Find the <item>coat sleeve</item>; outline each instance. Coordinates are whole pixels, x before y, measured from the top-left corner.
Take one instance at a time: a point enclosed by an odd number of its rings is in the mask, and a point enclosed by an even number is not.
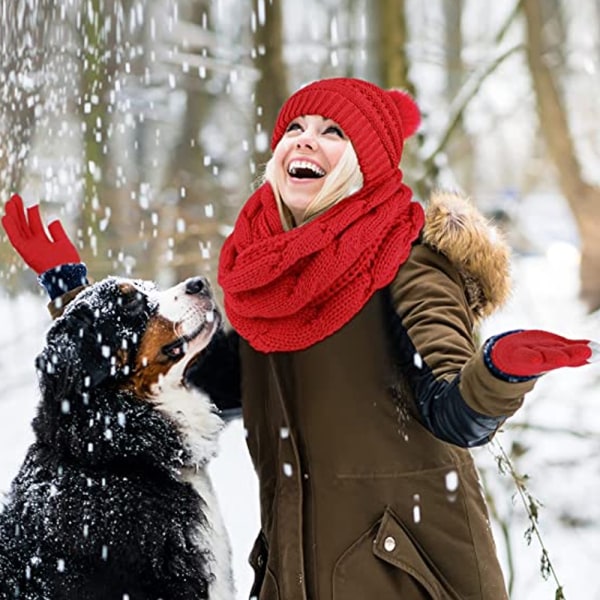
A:
[[[476,347],[474,332],[474,317],[468,303],[462,279],[458,272],[444,256],[425,245],[419,244],[414,247],[408,260],[400,269],[390,288],[394,310],[394,342],[423,424],[435,435],[445,441],[464,447],[481,445],[489,441],[503,422],[521,406],[524,394],[533,388],[535,381],[515,382],[504,381],[494,376],[485,364],[483,349]]]
[[[81,291],[90,284],[87,275],[87,267],[82,263],[68,263],[48,270],[41,274],[38,278],[39,283],[44,287],[50,299],[47,307],[53,320],[57,318],[62,314],[67,304]]]
[[[219,411],[220,416],[226,421],[242,416],[241,405],[239,341],[239,335],[233,330],[225,331],[220,329],[214,336],[207,348],[199,354],[186,373],[186,381],[189,385],[206,393]]]

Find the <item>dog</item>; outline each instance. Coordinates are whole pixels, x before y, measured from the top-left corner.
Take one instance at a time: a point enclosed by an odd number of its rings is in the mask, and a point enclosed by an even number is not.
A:
[[[229,540],[206,468],[215,453],[223,422],[207,395],[188,388],[185,375],[197,357],[207,350],[223,322],[206,279],[197,276],[162,292],[148,281],[109,277],[82,290],[47,331],[45,346],[35,361],[42,395],[33,424],[35,438],[12,485],[0,517],[0,599],[34,600],[231,600],[235,597]]]

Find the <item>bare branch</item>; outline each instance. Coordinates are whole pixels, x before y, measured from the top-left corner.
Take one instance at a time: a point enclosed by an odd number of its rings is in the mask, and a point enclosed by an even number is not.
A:
[[[562,434],[567,435],[581,439],[591,439],[596,440],[600,439],[600,432],[594,431],[582,431],[565,428],[548,426],[523,422],[510,422],[505,425],[506,429],[528,430],[554,434]]]
[[[429,166],[434,164],[436,156],[442,152],[459,122],[472,98],[478,93],[486,79],[508,58],[515,53],[524,49],[524,45],[518,44],[499,55],[481,71],[474,74],[463,86],[456,98],[455,105],[445,131],[435,147],[424,160],[426,167],[426,172],[429,172]]]
[[[519,14],[522,8],[524,0],[517,0],[511,12],[508,16],[503,25],[499,30],[494,40],[496,44],[501,43],[510,27]]]

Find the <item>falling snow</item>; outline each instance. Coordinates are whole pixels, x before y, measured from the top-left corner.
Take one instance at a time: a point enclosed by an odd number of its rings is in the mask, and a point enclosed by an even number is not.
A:
[[[53,4],[54,28],[42,27],[36,0],[1,2],[2,24],[14,17],[13,27],[3,27],[0,42],[0,191],[5,198],[20,179],[29,202],[41,200],[46,211],[61,218],[81,249],[91,250],[89,266],[96,278],[99,270],[137,275],[151,263],[159,278],[170,279],[183,236],[194,235],[192,263],[202,270],[218,258],[218,243],[229,230],[218,219],[230,221],[259,173],[253,154],[269,150],[269,124],[261,122],[265,111],[254,103],[253,86],[259,75],[253,62],[269,51],[263,44],[245,48],[239,40],[265,26],[270,1],[258,0],[255,11],[229,0],[212,3],[214,11],[203,11],[193,29],[185,20],[185,4],[177,1],[149,2],[114,3],[114,13],[98,31],[98,44],[81,32],[97,19],[93,3],[70,0]],[[548,433],[507,428],[499,437],[508,445],[513,440],[529,447],[522,461],[542,502],[549,548],[566,583],[567,597],[589,597],[600,557],[596,543],[600,514],[588,499],[598,497],[593,454],[583,440],[565,430],[595,437],[600,429],[597,407],[597,369],[585,373],[563,373],[544,378],[515,421],[531,420]],[[584,316],[575,299],[578,252],[569,234],[556,241],[567,220],[544,204],[544,231],[529,232],[543,237],[549,253],[520,258],[516,266],[517,295],[507,310],[483,326],[489,333],[529,324],[598,339],[599,319]],[[32,440],[30,424],[38,396],[33,359],[40,349],[47,318],[42,297],[23,293],[15,303],[7,291],[0,301],[3,318],[1,362],[3,388],[0,400],[0,483],[6,491]],[[367,73],[371,6],[358,1],[355,22],[331,2],[286,3],[286,57],[290,65],[290,85],[294,86],[324,74],[352,68],[359,74]],[[257,490],[245,443],[251,433],[235,422],[224,435],[222,455],[211,467],[235,543],[234,556],[241,597],[246,597],[253,577],[245,561],[258,526]],[[483,144],[479,162],[495,165],[478,178],[493,181],[511,171],[512,160],[529,164],[527,130],[520,113],[498,125],[489,120],[513,110],[511,102],[530,93],[516,75],[509,86],[487,85],[466,124],[472,130],[481,129],[490,146]],[[526,525],[512,501],[514,489],[503,485],[487,449],[477,452],[490,486],[498,486],[514,531],[514,551],[520,565],[515,599],[535,600],[550,597],[552,591],[539,580],[536,551],[523,548],[520,540]],[[132,416],[119,411],[109,424],[99,413],[87,423],[95,441],[82,440],[82,450],[96,455],[100,443],[116,441]],[[573,87],[576,93],[583,74],[597,73],[594,36],[588,31],[578,39],[579,65]],[[81,74],[91,69],[99,57],[115,68],[104,90],[81,88]],[[0,275],[8,287],[31,275],[11,255]],[[578,113],[585,116],[580,144],[593,155],[593,104]],[[197,109],[191,90],[201,90],[207,126],[185,120],[190,108]],[[60,493],[61,465],[54,483],[33,488],[31,493],[52,497]],[[461,489],[457,471],[442,475],[449,500]],[[431,54],[415,41],[411,49],[427,61],[416,77],[432,71]],[[447,111],[437,111],[427,96],[428,127],[433,130]],[[512,150],[504,159],[489,131],[503,125],[501,142]],[[196,160],[181,165],[178,147],[196,150]],[[104,185],[121,193],[111,206],[99,188]],[[414,523],[422,522],[421,498],[414,498]],[[219,232],[214,238],[197,232],[199,222]],[[74,407],[66,399],[59,404],[62,416],[71,416]],[[120,231],[123,205],[125,218],[139,229]],[[106,490],[111,484],[105,478],[84,485]],[[419,80],[428,95],[435,94],[436,82]],[[82,151],[85,138],[98,150],[94,157]],[[239,489],[245,489],[246,511],[239,513]],[[136,342],[133,332],[125,332],[121,348]],[[18,119],[26,114],[36,121],[36,129],[25,125]],[[113,308],[106,306],[95,317],[116,317]],[[82,538],[92,536],[92,525],[82,522]],[[398,412],[400,440],[405,440],[401,422],[407,416]],[[108,345],[100,353],[111,361],[115,356]],[[57,562],[57,571],[69,570],[67,559]],[[32,556],[27,574],[39,564],[40,557]],[[286,477],[294,475],[291,464],[281,466]],[[104,544],[98,554],[105,560],[111,550]],[[486,25],[498,16],[487,7]],[[424,363],[417,352],[413,365],[420,370]],[[354,30],[357,36],[352,49],[347,33]],[[539,229],[541,209],[531,221]],[[284,441],[291,432],[283,427],[279,434]],[[414,5],[414,12],[434,10]],[[481,28],[472,26],[473,35],[480,36]],[[56,358],[45,366],[51,372]],[[509,141],[517,133],[519,145]],[[586,7],[577,5],[585,19]]]

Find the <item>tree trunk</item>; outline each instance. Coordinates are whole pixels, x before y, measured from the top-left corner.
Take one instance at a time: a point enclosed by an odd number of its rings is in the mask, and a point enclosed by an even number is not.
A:
[[[203,125],[209,122],[218,100],[209,90],[205,80],[194,84],[191,77],[182,84],[187,93],[186,108],[179,139],[169,159],[163,195],[170,195],[170,201],[162,203],[159,209],[160,223],[155,244],[157,268],[163,285],[172,284],[198,274],[211,274],[211,280],[216,280],[218,253],[222,239],[218,231],[218,217],[222,191],[219,187],[218,180],[211,172],[213,166],[209,151],[204,146],[201,133]],[[210,0],[181,3],[179,8],[181,21],[199,26],[203,23],[210,33],[214,30]],[[216,75],[208,71],[205,79],[209,82]],[[200,56],[202,52],[212,51],[209,47],[195,50]]]
[[[108,148],[111,119],[109,94],[114,88],[117,77],[117,44],[119,28],[124,28],[116,15],[125,11],[122,0],[91,0],[78,10],[76,27],[80,34],[81,69],[80,76],[80,95],[78,99],[78,107],[83,133],[83,159],[84,183],[83,200],[79,218],[82,247],[81,256],[92,268],[94,277],[98,278],[113,272],[115,264],[113,258],[114,249],[121,246],[122,228],[113,220],[119,213],[119,205],[123,203],[120,194],[105,193],[109,188],[107,173],[110,162]]]
[[[26,177],[27,165],[35,133],[40,121],[55,109],[46,104],[46,89],[49,85],[48,73],[52,68],[50,59],[60,50],[52,36],[54,27],[58,27],[58,8],[54,0],[39,0],[33,3],[22,0],[2,0],[0,28],[0,206],[4,205],[12,194],[21,192]],[[9,244],[1,244],[0,249],[0,263],[6,267],[13,264],[19,269],[2,273],[4,279],[3,286],[12,292],[20,287],[21,274],[26,282],[31,282],[29,269],[23,270],[23,262]],[[26,204],[32,200],[25,198]]]
[[[415,96],[415,88],[408,75],[409,69],[409,62],[406,50],[408,37],[405,7],[405,0],[384,0],[378,4],[377,27],[379,33],[378,56],[379,84],[385,88],[400,88],[408,91],[411,95]]]
[[[47,82],[44,76],[47,63],[52,50],[50,39],[53,26],[56,22],[57,8],[51,0],[39,0],[35,4],[19,0],[4,3],[0,28],[0,114],[2,142],[0,146],[0,197],[4,199],[20,189],[36,124],[36,115],[43,106],[43,90]]]
[[[548,44],[542,34],[545,24],[542,17],[540,0],[525,0],[523,6],[526,18],[528,44],[527,49],[527,57],[536,97],[541,129],[547,145],[548,151],[556,169],[560,188],[568,202],[578,226],[581,244],[580,293],[582,299],[591,311],[600,309],[600,189],[584,180],[581,166],[578,160],[567,118],[565,104],[559,92],[553,73],[546,60],[546,55]]]
[[[210,158],[209,154],[200,139],[199,131],[203,123],[207,123],[213,113],[216,98],[207,90],[200,89],[188,92],[187,105],[181,140],[174,152],[171,167],[171,177],[168,182],[171,193],[177,196],[177,200],[164,205],[161,209],[161,228],[163,232],[161,262],[165,263],[164,256],[170,253],[165,235],[172,237],[177,251],[172,266],[174,282],[199,274],[211,274],[211,279],[216,280],[218,254],[222,240],[219,230],[220,203],[223,193],[218,184],[218,179],[211,174],[211,168],[219,166],[205,163],[205,157]]]
[[[255,89],[255,121],[256,141],[253,156],[253,163],[259,173],[270,156],[270,139],[273,127],[279,110],[289,95],[285,64],[283,57],[283,18],[281,1],[267,2],[260,0],[253,0],[253,13],[257,20],[254,36],[255,65],[260,74]]]
[[[465,70],[462,58],[463,47],[462,22],[464,0],[458,0],[454,2],[443,2],[444,20],[445,46],[444,50],[446,70],[446,94],[448,106],[451,106],[459,93],[465,80]],[[445,152],[449,157],[448,164],[450,164],[458,187],[469,193],[475,186],[473,163],[474,150],[471,138],[465,130],[463,115],[461,115],[452,138]]]
[[[407,51],[409,38],[406,14],[406,0],[383,0],[373,5],[374,31],[375,31],[378,80],[379,85],[385,89],[396,88],[405,90],[416,100],[416,88],[409,76],[410,63]],[[405,181],[414,191],[419,198],[426,198],[427,194],[423,194],[423,190],[415,180],[414,174],[421,170],[420,160],[418,148],[425,140],[422,136],[417,135],[405,144],[401,161]]]

